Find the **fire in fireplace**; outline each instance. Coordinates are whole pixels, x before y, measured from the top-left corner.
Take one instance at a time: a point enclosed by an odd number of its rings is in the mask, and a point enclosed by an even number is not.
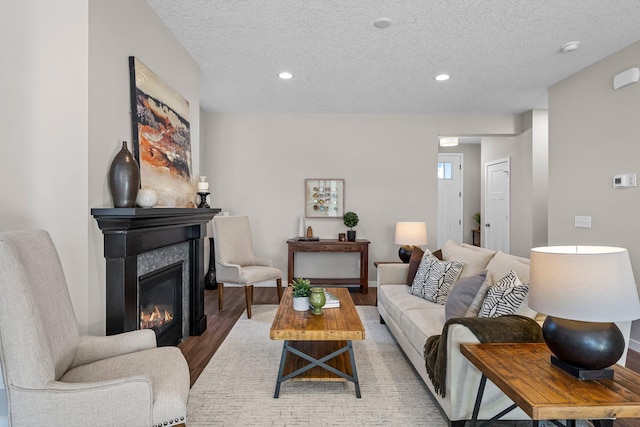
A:
[[[182,272],[183,262],[178,262],[139,277],[139,309],[140,329],[153,329],[156,333],[158,345],[176,345],[182,338]]]

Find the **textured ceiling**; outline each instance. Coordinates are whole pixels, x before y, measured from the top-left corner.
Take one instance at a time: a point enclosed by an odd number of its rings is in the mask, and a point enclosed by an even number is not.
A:
[[[287,0],[146,0],[201,67],[201,106],[205,111],[233,112],[409,113],[518,113],[547,106],[547,87],[640,39],[640,0]],[[581,42],[579,51],[561,54],[560,46],[575,39]],[[385,29],[374,28],[373,21],[388,17],[393,24]],[[276,75],[283,70],[291,71],[295,77],[288,81],[279,80]],[[437,83],[433,78],[440,73],[451,74],[451,80]]]

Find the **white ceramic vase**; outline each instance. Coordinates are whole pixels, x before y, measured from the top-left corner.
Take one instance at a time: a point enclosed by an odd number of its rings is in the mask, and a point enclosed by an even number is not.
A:
[[[309,297],[294,297],[293,300],[293,309],[297,311],[307,311],[311,308],[310,307]]]

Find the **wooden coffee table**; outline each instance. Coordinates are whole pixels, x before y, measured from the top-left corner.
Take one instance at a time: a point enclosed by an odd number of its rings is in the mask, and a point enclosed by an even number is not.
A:
[[[596,426],[612,425],[611,418],[640,418],[640,375],[622,366],[616,365],[613,368],[615,372],[613,379],[593,380],[578,380],[550,363],[550,352],[544,343],[527,343],[525,344],[461,344],[460,349],[462,354],[481,371],[482,375],[471,426],[475,426],[487,377],[516,404],[496,416],[497,419],[518,406],[533,420],[533,426],[537,427],[540,420],[567,420],[567,426],[575,426],[575,419],[593,419]]]
[[[284,341],[274,398],[278,399],[281,383],[290,379],[321,381],[351,381],[355,384],[356,396],[361,397],[355,359],[351,340],[365,340],[365,331],[348,290],[343,288],[332,288],[326,289],[340,299],[340,307],[324,309],[323,315],[314,315],[309,311],[301,312],[293,310],[292,301],[292,288],[288,287],[284,293],[270,331],[270,339]]]

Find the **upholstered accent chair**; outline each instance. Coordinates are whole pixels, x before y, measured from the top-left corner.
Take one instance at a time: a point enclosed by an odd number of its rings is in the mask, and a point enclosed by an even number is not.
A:
[[[218,284],[219,310],[223,310],[224,283],[231,283],[244,285],[248,319],[251,319],[251,307],[253,299],[253,284],[260,282],[275,280],[277,285],[278,300],[282,297],[282,271],[274,267],[271,260],[255,257],[254,252],[249,220],[248,216],[216,216],[213,221],[216,271]]]
[[[18,231],[0,233],[0,354],[9,407],[10,424],[14,426],[162,426],[186,423],[186,411],[190,382],[188,366],[180,350],[175,347],[157,347],[155,334],[151,329],[140,330],[104,337],[80,335],[58,254],[48,233],[44,231]]]

